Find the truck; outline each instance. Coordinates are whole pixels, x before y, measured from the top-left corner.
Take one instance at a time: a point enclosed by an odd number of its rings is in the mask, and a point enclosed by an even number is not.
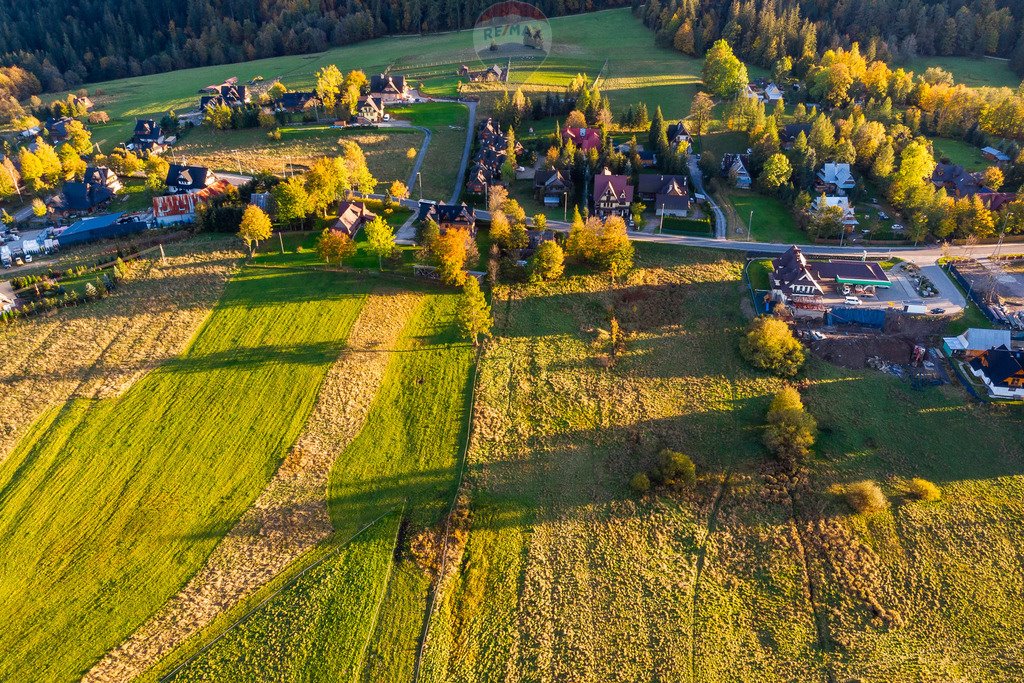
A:
[[[928,314],[928,307],[922,303],[915,303],[911,302],[904,305],[903,310],[905,313],[912,314]]]
[[[34,239],[22,241],[22,251],[28,256],[39,254],[42,250],[38,241]]]
[[[0,264],[2,264],[3,268],[11,268],[13,264],[13,260],[12,253],[10,247],[4,245],[0,247]]]

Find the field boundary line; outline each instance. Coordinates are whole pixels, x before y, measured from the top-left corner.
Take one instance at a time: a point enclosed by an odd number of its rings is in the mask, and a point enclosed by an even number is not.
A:
[[[473,377],[470,398],[468,405],[468,420],[465,440],[460,459],[458,476],[454,494],[446,518],[444,532],[440,549],[441,555],[441,565],[435,587],[429,591],[427,608],[419,645],[414,663],[412,683],[418,683],[423,658],[426,648],[432,616],[436,608],[437,596],[446,575],[447,568],[448,546],[450,535],[451,519],[456,507],[463,481],[468,457],[468,452],[473,433],[476,396],[479,378],[479,366],[483,348],[482,343],[477,349],[473,367]]]
[[[395,512],[399,508],[395,506],[380,515],[363,526],[337,547],[304,568],[298,573],[286,581],[279,587],[229,625],[218,635],[179,665],[158,679],[159,683],[171,680],[185,667],[193,662],[210,649],[224,637],[246,621],[260,609],[286,589],[290,587],[310,571],[336,555],[349,546],[349,544],[382,519]],[[406,506],[403,502],[403,511]]]

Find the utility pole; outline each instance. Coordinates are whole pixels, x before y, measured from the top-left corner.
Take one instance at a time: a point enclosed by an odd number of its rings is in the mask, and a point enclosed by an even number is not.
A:
[[[285,253],[283,243],[283,239],[282,232],[278,231],[279,240],[280,248],[280,253],[283,254]]]
[[[664,214],[665,206],[663,202],[661,209],[659,226],[658,233],[659,235],[663,233]]]
[[[751,209],[748,224],[748,239],[753,241],[752,229],[753,225],[753,215],[754,211]]]
[[[421,173],[417,171],[417,181],[419,188],[419,196],[421,203],[423,199],[423,193]]]
[[[563,194],[563,222],[567,222],[567,204],[568,194],[566,190]]]

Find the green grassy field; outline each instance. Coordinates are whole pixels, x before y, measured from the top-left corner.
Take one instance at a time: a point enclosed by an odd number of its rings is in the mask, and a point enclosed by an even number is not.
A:
[[[280,141],[269,140],[265,129],[249,129],[220,131],[204,126],[189,131],[174,149],[173,155],[187,158],[190,163],[208,166],[217,170],[248,173],[255,171],[267,171],[283,175],[289,171],[306,170],[315,159],[338,153],[338,141],[345,139],[355,141],[365,153],[370,170],[385,188],[393,180],[407,181],[413,162],[406,157],[407,148],[413,147],[419,150],[423,140],[423,132],[414,129],[346,130],[334,129],[327,125],[282,126]]]
[[[739,190],[728,190],[727,199],[734,208],[736,216],[743,226],[745,234],[739,235],[730,234],[730,238],[751,239],[755,241],[803,244],[807,242],[807,235],[797,227],[791,209],[780,200],[751,191]]]
[[[328,498],[332,519],[340,537],[347,537],[388,510],[405,510],[378,523],[341,552],[259,610],[243,627],[236,629],[182,671],[174,680],[252,680],[256,676],[278,680],[409,680],[426,601],[429,578],[409,556],[408,543],[413,533],[438,523],[454,495],[457,457],[464,436],[473,348],[455,337],[452,321],[455,293],[428,293],[403,334],[370,413],[357,439],[340,455],[331,475]],[[400,521],[403,541],[397,538]]]
[[[901,66],[918,74],[923,74],[926,69],[933,66],[937,66],[946,70],[953,74],[955,82],[976,87],[987,86],[1016,88],[1021,82],[1021,78],[1012,72],[1006,61],[997,59],[979,58],[930,56],[914,58]]]
[[[224,297],[186,353],[149,374],[120,397],[93,402],[76,400],[47,412],[0,467],[0,594],[9,626],[0,638],[5,655],[0,663],[0,678],[9,679],[31,669],[38,678],[65,680],[79,675],[161,605],[197,570],[216,543],[260,492],[300,430],[326,371],[343,346],[347,330],[360,310],[367,285],[348,276],[291,269],[246,268],[229,284]]]
[[[450,103],[424,103],[389,109],[393,117],[410,120],[413,124],[431,129],[432,137],[422,167],[421,176],[423,198],[447,201],[451,198],[466,142],[466,129],[468,125],[468,110],[465,105]],[[410,197],[419,197],[420,187],[410,187]]]
[[[935,158],[938,160],[944,158],[949,159],[952,163],[963,166],[969,172],[983,170],[994,163],[985,159],[979,148],[963,141],[943,138],[932,138],[931,142],[933,146]]]

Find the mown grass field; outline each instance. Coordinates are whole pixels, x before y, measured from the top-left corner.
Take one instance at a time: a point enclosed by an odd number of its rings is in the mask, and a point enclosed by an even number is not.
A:
[[[410,121],[415,125],[431,129],[432,136],[421,170],[422,193],[424,198],[449,202],[452,195],[466,142],[467,128],[470,124],[467,107],[461,104],[440,102],[419,104],[390,108],[392,116]],[[419,198],[421,187],[409,187],[411,197]]]
[[[413,146],[418,152],[423,140],[423,132],[414,129],[342,130],[332,128],[328,124],[281,127],[281,140],[269,140],[265,129],[250,129],[218,131],[204,125],[189,131],[174,149],[172,156],[186,158],[191,163],[231,172],[251,173],[255,171],[265,171],[283,175],[306,170],[316,159],[337,154],[339,140],[351,140],[358,144],[366,156],[368,167],[384,188],[394,180],[407,181],[413,162],[406,157],[406,151]]]
[[[339,456],[331,475],[328,496],[332,520],[339,538],[348,538],[364,525],[393,510],[334,557],[290,587],[182,671],[174,680],[343,680],[406,681],[411,677],[413,659],[426,606],[428,575],[409,557],[408,540],[418,531],[439,524],[455,492],[457,462],[465,432],[474,348],[454,336],[453,320],[456,294],[427,290],[392,355],[387,372],[359,437]]]
[[[724,194],[734,210],[736,219],[743,228],[743,234],[735,234],[730,230],[730,238],[767,242],[803,244],[807,242],[807,235],[797,227],[792,211],[781,200],[752,191],[731,189]]]
[[[0,467],[0,594],[9,626],[0,640],[5,655],[0,662],[0,678],[14,679],[31,670],[38,679],[65,680],[78,676],[172,595],[203,562],[216,543],[259,493],[298,434],[326,371],[343,346],[346,333],[359,311],[368,285],[350,276],[293,269],[245,268],[230,282],[219,304],[187,351],[153,371],[121,396],[96,401],[74,400],[52,409],[39,420]]]
[[[980,148],[963,141],[937,137],[931,139],[936,159],[946,158],[952,163],[963,166],[968,172],[981,171],[993,164],[982,155]]]

